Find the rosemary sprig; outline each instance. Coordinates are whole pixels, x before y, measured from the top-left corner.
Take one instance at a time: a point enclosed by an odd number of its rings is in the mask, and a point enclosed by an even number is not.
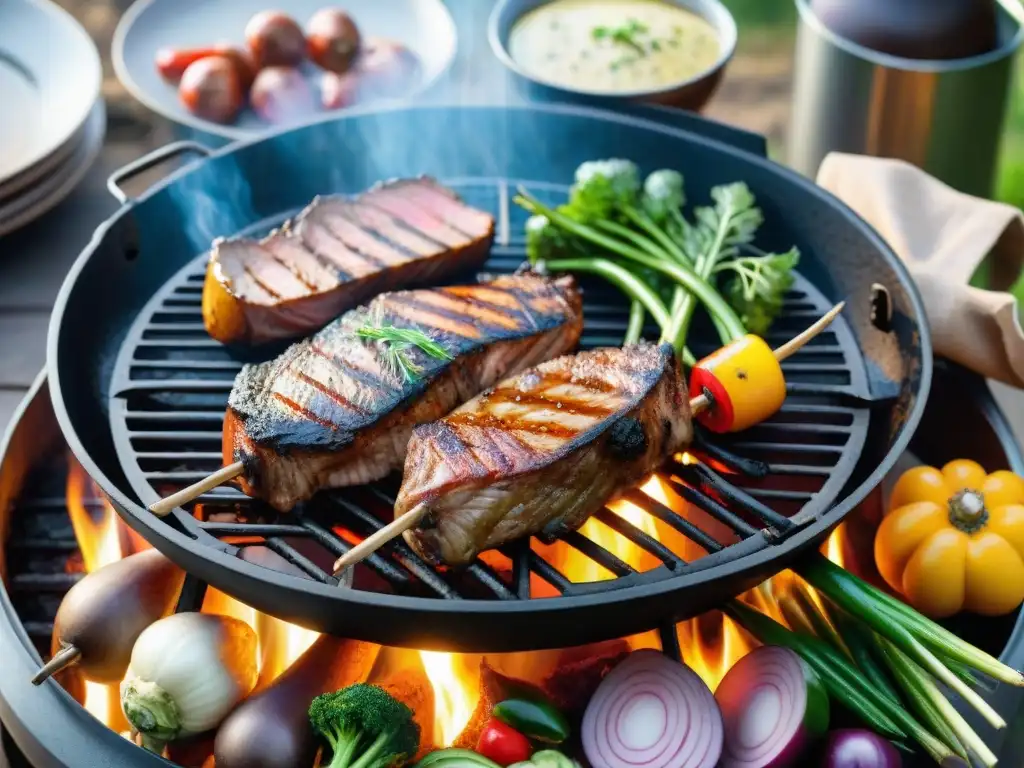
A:
[[[409,358],[408,351],[414,347],[419,349],[432,358],[449,362],[453,357],[447,350],[422,331],[391,326],[363,325],[355,331],[357,337],[378,342],[389,364],[409,382],[415,381],[422,373],[422,368]]]

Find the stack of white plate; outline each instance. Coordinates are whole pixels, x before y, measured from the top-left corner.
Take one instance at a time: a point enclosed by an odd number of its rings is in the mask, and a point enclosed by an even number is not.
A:
[[[68,13],[47,0],[0,0],[0,237],[45,213],[71,192],[87,172],[102,147],[106,124],[105,108],[101,98],[102,72],[99,54],[88,34]]]

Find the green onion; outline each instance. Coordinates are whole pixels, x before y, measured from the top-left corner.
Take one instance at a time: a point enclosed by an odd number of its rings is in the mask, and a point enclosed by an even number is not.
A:
[[[814,634],[830,643],[847,657],[852,658],[852,654],[843,639],[835,629],[831,617],[822,606],[818,604],[804,583],[799,582],[792,584],[791,591],[792,597],[803,607],[814,628]]]
[[[669,256],[658,243],[614,221],[600,221],[593,226],[603,230],[609,234],[623,238],[647,253],[654,258],[662,259]]]
[[[965,698],[973,704],[980,702],[980,712],[995,714],[962,680],[942,665],[936,654],[967,665],[996,679],[1017,686],[1024,686],[1024,675],[1010,668],[988,654],[972,646],[902,603],[870,585],[819,555],[815,555],[801,562],[796,570],[813,586],[853,616],[857,617],[894,642],[920,664],[930,671],[936,663],[946,671],[935,676],[958,692],[969,691]],[[994,718],[985,717],[994,723],[1003,721],[996,714]]]
[[[668,234],[661,229],[646,215],[632,210],[625,211],[627,218],[660,243],[664,248],[679,264],[693,268],[693,264],[685,253]],[[671,209],[678,215],[678,209]]]
[[[636,344],[641,340],[643,333],[644,325],[646,317],[646,311],[642,302],[632,299],[630,306],[630,313],[627,328],[624,339],[623,344]]]
[[[838,631],[844,639],[854,661],[857,666],[876,690],[896,703],[900,703],[900,697],[878,660],[877,656],[881,655],[873,634],[860,623],[840,609],[834,609],[830,614],[835,622]]]
[[[790,631],[767,616],[736,601],[732,601],[725,608],[726,613],[749,631],[763,643],[788,647],[798,653],[822,678],[831,695],[846,706],[863,720],[865,724],[886,737],[900,739],[908,735],[916,741],[933,760],[947,768],[967,765],[951,749],[896,703],[872,689],[850,662],[827,644],[816,638],[802,636]]]
[[[569,272],[578,272],[592,274],[602,277],[612,283],[632,299],[640,303],[646,311],[650,313],[660,328],[669,324],[669,313],[661,299],[644,281],[626,268],[609,260],[596,258],[577,258],[539,261],[534,265],[538,271]],[[685,364],[692,366],[695,362],[695,357],[685,346],[682,351],[682,359]]]
[[[737,601],[731,601],[722,610],[764,644],[784,646],[796,652],[819,673],[832,696],[845,705],[868,725],[887,737],[898,739],[906,738],[907,733],[873,701],[873,696],[857,678],[857,673],[825,643],[814,637],[801,635],[791,631],[764,614]]]
[[[925,671],[887,639],[876,636],[878,647],[890,669],[901,685],[909,694],[908,699],[915,710],[956,753],[966,760],[968,756],[964,746],[974,751],[986,766],[994,766],[997,760],[995,756],[982,741]]]
[[[796,632],[811,636],[817,636],[814,627],[802,606],[789,596],[782,596],[775,600],[784,619],[789,628]]]
[[[601,276],[615,285],[633,299],[640,302],[646,311],[652,315],[659,326],[667,324],[669,320],[668,310],[655,292],[641,279],[624,267],[604,259],[594,258],[576,258],[572,259],[561,259],[537,262],[535,266],[538,271],[569,272],[582,272]]]

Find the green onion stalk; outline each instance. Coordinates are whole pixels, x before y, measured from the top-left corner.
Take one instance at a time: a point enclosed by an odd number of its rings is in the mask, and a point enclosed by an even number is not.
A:
[[[723,611],[763,644],[787,647],[797,653],[821,678],[831,697],[843,705],[876,733],[900,743],[909,738],[918,744],[929,757],[944,768],[968,768],[969,764],[960,753],[960,747],[952,748],[905,709],[901,703],[893,700],[873,687],[851,660],[820,638],[794,632],[762,613],[734,599],[724,607]]]
[[[820,666],[823,650],[814,643],[827,647],[834,674],[831,693],[878,731],[878,712],[885,713],[942,765],[965,765],[972,754],[984,766],[994,766],[996,757],[943,693],[941,683],[972,705],[997,729],[1005,722],[968,686],[973,677],[970,669],[982,669],[1004,682],[1020,684],[1020,674],[938,627],[909,608],[818,555],[793,570],[810,575],[808,581],[824,595],[832,609],[818,605],[805,585],[799,584],[777,601],[793,637],[784,636],[769,618],[749,609],[729,613],[762,642],[786,645],[801,654],[811,666]],[[894,718],[891,708],[900,706],[906,701],[919,719],[918,724],[955,757],[943,753],[905,721]],[[835,681],[836,677],[850,683],[850,662],[861,683],[859,692],[874,708],[857,699]],[[932,651],[918,638],[928,638]],[[951,656],[972,661],[946,661]],[[891,739],[893,734],[879,730]]]

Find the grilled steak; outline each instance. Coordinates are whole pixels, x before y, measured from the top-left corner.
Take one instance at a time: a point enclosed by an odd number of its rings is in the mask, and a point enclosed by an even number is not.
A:
[[[492,217],[461,202],[455,194],[428,178],[384,183],[355,198],[318,197],[292,222],[260,241],[244,238],[215,241],[207,269],[202,304],[204,322],[209,335],[223,343],[257,343],[309,334],[377,292],[433,282],[463,269],[478,267],[486,259],[495,231]]]
[[[363,484],[401,468],[413,426],[437,419],[506,376],[562,354],[575,346],[582,331],[581,299],[571,277],[552,280],[532,275],[503,276],[483,284],[381,294],[365,308],[353,309],[309,339],[293,345],[274,361],[242,368],[231,393],[224,431],[224,463],[243,460],[246,470],[240,484],[247,494],[260,498],[285,511],[322,488]],[[453,360],[434,358],[415,346],[401,352],[417,370],[411,377],[395,365],[389,342],[369,341],[355,333],[366,324],[420,330],[443,347]]]
[[[692,421],[685,384],[671,346],[633,345],[622,348],[602,348],[556,359],[525,371],[476,397],[437,422],[417,427],[409,444],[403,485],[396,503],[396,517],[423,503],[429,508],[421,522],[403,535],[418,554],[435,564],[462,565],[471,562],[479,552],[531,535],[552,539],[578,528],[619,492],[639,482],[662,463],[665,456],[688,445],[692,438]]]

